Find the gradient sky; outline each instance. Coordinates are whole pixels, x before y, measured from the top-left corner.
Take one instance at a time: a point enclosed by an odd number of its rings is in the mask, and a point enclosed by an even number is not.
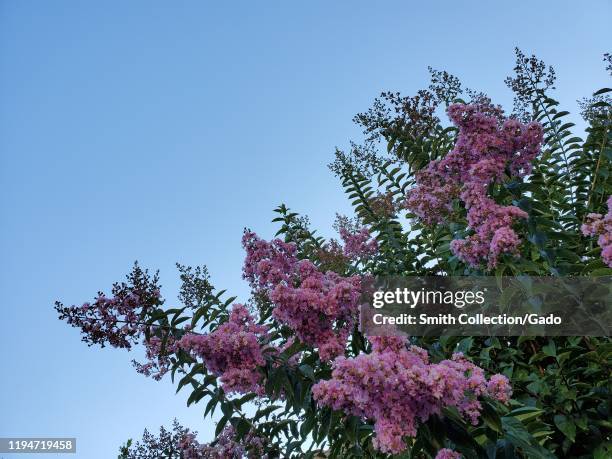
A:
[[[174,262],[208,265],[214,284],[244,298],[248,290],[241,278],[241,234],[245,225],[269,238],[274,232],[272,208],[282,202],[310,216],[314,226],[328,236],[336,211],[349,212],[340,184],[326,168],[335,146],[343,147],[360,136],[350,119],[383,90],[400,90],[409,94],[427,85],[427,65],[457,74],[467,86],[487,92],[495,101],[509,107],[512,97],[502,81],[513,67],[513,49],[516,45],[554,65],[558,75],[556,95],[566,109],[576,113],[576,100],[609,83],[600,56],[612,48],[609,32],[610,0],[584,2],[546,1],[503,2],[313,1],[302,2],[20,1],[0,0],[0,251],[1,255],[0,374],[0,436],[77,436],[79,458],[115,458],[121,442],[177,418],[209,441],[214,423],[202,419],[203,407],[186,408],[187,391],[176,395],[169,381],[158,383],[134,372],[129,361],[138,355],[113,349],[87,348],[75,330],[58,321],[52,306],[57,298],[69,304],[85,302],[128,272],[134,260],[160,271],[168,304],[175,303],[178,285]]]

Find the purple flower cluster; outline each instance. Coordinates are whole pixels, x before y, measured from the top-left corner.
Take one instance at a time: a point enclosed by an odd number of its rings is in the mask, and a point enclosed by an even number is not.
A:
[[[344,243],[344,255],[351,260],[355,260],[372,256],[378,251],[378,244],[376,239],[371,238],[368,228],[364,227],[360,228],[353,232],[348,227],[341,226],[339,229],[339,233],[341,238]]]
[[[595,213],[588,214],[585,223],[581,226],[582,233],[586,236],[598,236],[598,244],[602,250],[601,256],[605,263],[610,267],[612,267],[612,196],[609,196],[607,202],[608,211],[605,216]]]
[[[406,207],[427,224],[440,223],[453,216],[453,204],[456,199],[462,201],[467,211],[468,226],[475,232],[466,238],[452,241],[451,250],[461,259],[473,266],[480,266],[486,259],[489,270],[497,265],[500,255],[506,253],[516,253],[521,242],[511,226],[517,218],[527,218],[527,214],[516,206],[500,206],[488,194],[489,185],[503,181],[505,176],[518,177],[530,174],[533,160],[539,152],[543,137],[542,125],[534,122],[525,125],[515,119],[504,119],[500,110],[495,107],[479,105],[452,104],[448,110],[449,117],[460,130],[453,150],[442,159],[433,161],[416,175],[416,185],[407,196]]]
[[[148,272],[135,264],[133,270],[127,277],[127,283],[115,283],[112,288],[112,293],[109,298],[100,291],[93,303],[85,303],[80,306],[65,306],[59,301],[55,303],[55,308],[59,315],[59,320],[65,320],[70,326],[81,328],[82,340],[90,345],[98,344],[102,347],[108,345],[119,348],[129,349],[141,339],[146,327],[142,320],[147,312],[154,309],[163,303],[160,294],[157,275],[149,276]]]
[[[310,260],[297,260],[294,245],[277,240],[270,242],[259,239],[254,233],[246,232],[243,238],[243,245],[247,252],[243,274],[255,290],[266,292],[274,305],[273,317],[293,330],[299,340],[308,345],[318,348],[321,360],[328,361],[344,353],[346,343],[356,321],[360,291],[360,280],[358,276],[344,277],[330,271],[323,273]]]
[[[133,360],[132,362],[137,372],[154,379],[158,381],[171,369],[170,355],[175,354],[178,350],[177,342],[171,334],[167,334],[165,338],[166,344],[163,339],[157,336],[152,336],[144,342],[147,362],[143,364]]]
[[[91,345],[98,344],[103,347],[107,344],[119,348],[131,349],[132,345],[137,343],[144,329],[140,321],[140,316],[143,306],[140,295],[134,292],[123,295],[119,295],[109,298],[100,293],[93,303],[85,303],[80,306],[73,305],[65,308],[61,303],[56,302],[56,310],[60,313],[59,320],[66,320],[68,324],[81,329],[84,341]],[[159,299],[159,291],[154,293]]]
[[[270,242],[261,239],[254,233],[246,230],[242,239],[242,244],[246,251],[246,256],[243,269],[243,276],[250,282],[251,286],[259,290],[266,290],[283,282],[288,283],[292,282],[294,274],[298,261],[296,254],[296,246],[292,243],[285,243],[279,239],[275,239]]]
[[[214,444],[201,444],[195,439],[195,435],[191,433],[186,434],[181,440],[178,445],[181,451],[181,457],[185,459],[240,459],[244,458],[251,459],[267,459],[268,455],[264,453],[264,442],[262,438],[253,433],[248,433],[242,441],[235,441],[236,431],[231,425],[224,428],[215,440]]]
[[[511,394],[511,389],[508,380],[504,375],[496,374],[492,375],[487,384],[487,392],[491,398],[493,398],[503,403],[509,402]]]
[[[286,284],[278,284],[269,296],[275,305],[273,315],[278,321],[287,325],[294,330],[298,339],[306,344],[319,348],[319,354],[322,360],[328,361],[344,353],[345,345],[354,325],[358,310],[358,301],[360,294],[360,279],[356,276],[345,278],[333,272],[321,273],[310,261],[302,260],[298,265],[297,272],[301,283],[296,287]]]
[[[244,393],[253,392],[259,394],[264,393],[260,368],[266,364],[263,351],[267,338],[268,330],[266,326],[256,324],[246,307],[240,304],[235,304],[232,309],[229,320],[221,325],[213,333],[202,335],[187,333],[177,343],[178,347],[190,353],[195,357],[202,358],[210,372],[220,377],[224,390],[229,393],[235,392]]]
[[[489,396],[504,402],[508,400],[511,392],[507,378],[497,374],[487,383],[483,370],[467,360],[460,354],[436,364],[430,363],[426,351],[416,346],[406,347],[406,338],[396,337],[371,337],[372,353],[360,355],[350,360],[340,356],[334,361],[332,379],[319,382],[312,387],[313,397],[318,403],[349,414],[373,420],[376,436],[373,441],[374,447],[385,453],[399,453],[407,447],[402,437],[416,435],[418,422],[425,422],[431,415],[439,414],[444,407],[453,406],[474,424],[478,422],[481,406],[478,397]]]
[[[447,448],[442,448],[444,449],[439,450],[435,457],[435,459],[461,459],[462,455],[452,450]]]
[[[410,190],[405,203],[406,207],[419,217],[420,220],[429,225],[437,224],[442,222],[451,215],[453,208],[453,199],[458,196],[460,189],[460,185],[453,181],[448,180],[436,170],[440,162],[432,161],[427,168],[423,169],[416,174],[416,180],[417,186]]]

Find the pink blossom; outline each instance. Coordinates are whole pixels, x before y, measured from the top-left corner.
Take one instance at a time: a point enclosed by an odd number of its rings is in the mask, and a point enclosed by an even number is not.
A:
[[[602,250],[601,255],[604,262],[610,267],[612,267],[612,196],[610,196],[607,201],[608,212],[605,216],[595,213],[588,214],[584,223],[581,228],[582,232],[585,236],[598,236],[597,244],[598,243]]]
[[[166,337],[166,342],[164,347],[163,339],[157,336],[152,336],[145,342],[146,356],[147,362],[143,364],[133,360],[132,362],[137,372],[159,381],[171,368],[170,355],[174,354],[178,349],[177,343],[173,336],[168,334]]]
[[[252,286],[260,289],[279,284],[281,282],[289,282],[295,270],[298,260],[296,256],[296,248],[294,244],[286,243],[278,239],[268,242],[261,239],[253,232],[245,231],[242,239],[242,243],[247,253],[244,264],[243,273],[244,277],[250,282]]]
[[[512,391],[507,377],[497,374],[492,376],[487,384],[487,392],[491,398],[493,398],[505,403],[509,401]]]
[[[378,251],[378,244],[376,240],[371,237],[368,228],[364,227],[352,232],[347,228],[342,225],[339,229],[340,236],[344,243],[344,255],[350,259],[356,260],[362,258],[370,257]]]
[[[461,459],[462,455],[452,450],[447,448],[442,448],[444,449],[439,450],[435,457],[435,459]]]
[[[256,290],[263,291],[267,293],[274,306],[273,317],[293,330],[300,341],[308,345],[318,348],[321,359],[327,361],[343,354],[347,340],[356,322],[360,292],[360,280],[358,276],[344,277],[332,271],[323,273],[310,260],[297,260],[295,253],[295,246],[276,240],[269,242],[261,240],[253,233],[245,233],[243,244],[247,252],[244,269],[244,276]]]
[[[235,304],[232,309],[229,320],[221,325],[210,334],[198,335],[191,333],[185,334],[178,342],[179,347],[197,357],[202,358],[209,371],[220,377],[223,387],[228,393],[235,392],[243,393],[254,392],[260,394],[264,393],[260,368],[265,365],[265,359],[263,353],[263,342],[267,340],[267,326],[257,325],[246,307],[240,304]]]
[[[333,363],[332,379],[316,383],[312,388],[313,397],[318,403],[349,414],[373,420],[376,436],[372,443],[380,452],[396,454],[402,452],[406,447],[403,437],[416,435],[418,424],[426,421],[431,415],[439,414],[444,407],[453,406],[474,424],[478,423],[481,407],[478,397],[488,395],[506,402],[510,394],[506,379],[498,374],[487,383],[483,370],[468,361],[460,354],[453,355],[452,359],[430,364],[426,351],[415,346],[408,347],[406,339],[399,337],[375,338],[371,339],[373,350],[371,354],[362,354],[350,360],[339,356]]]
[[[162,304],[158,290],[146,292],[127,291],[123,286],[113,297],[107,297],[101,292],[93,303],[85,303],[81,306],[75,306],[66,307],[57,301],[55,307],[59,314],[60,320],[66,320],[69,325],[80,328],[84,341],[91,345],[99,344],[103,347],[108,344],[113,347],[129,349],[141,339],[145,328],[140,319],[143,310],[155,304]]]
[[[449,117],[460,129],[454,149],[442,159],[433,161],[416,175],[416,186],[408,194],[406,206],[427,224],[441,223],[453,217],[453,205],[456,200],[462,201],[467,211],[468,226],[475,233],[465,238],[452,241],[451,249],[455,255],[474,267],[480,266],[486,259],[488,269],[495,268],[502,254],[516,254],[520,245],[520,240],[512,228],[515,220],[527,218],[527,214],[516,207],[499,205],[487,194],[489,186],[494,183],[502,183],[507,172],[510,176],[521,177],[531,172],[531,163],[540,150],[543,128],[537,123],[523,124],[513,119],[504,120],[500,109],[491,106],[454,104],[448,108]]]
[[[255,433],[250,431],[241,441],[236,441],[236,434],[235,430],[231,425],[222,430],[213,443],[207,444],[201,444],[195,439],[195,435],[191,433],[187,433],[181,440],[178,445],[181,451],[181,457],[184,459],[240,459],[244,458],[251,459],[267,459],[268,455],[264,453],[264,440]]]

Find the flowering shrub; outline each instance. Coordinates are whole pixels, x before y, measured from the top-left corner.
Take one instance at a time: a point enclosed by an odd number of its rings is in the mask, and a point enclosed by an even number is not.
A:
[[[459,80],[448,73],[431,70],[431,85],[410,98],[387,92],[355,120],[364,129],[365,144],[352,143],[350,152],[338,151],[330,168],[338,175],[355,208],[355,218],[338,218],[339,239],[324,240],[311,230],[307,220],[282,205],[275,210],[280,228],[275,239],[268,241],[247,230],[241,240],[246,253],[243,274],[253,290],[249,301],[241,305],[211,285],[206,269],[178,266],[182,283],[179,307],[166,309],[156,277],[136,265],[125,283],[114,285],[110,297],[99,293],[93,302],[69,307],[56,303],[59,318],[80,329],[85,343],[129,349],[143,342],[146,363],[135,363],[137,371],[158,380],[168,374],[180,389],[189,389],[187,405],[201,404],[205,416],[221,412],[213,443],[202,444],[186,429],[161,441],[149,438],[138,446],[138,454],[149,448],[153,457],[194,458],[282,457],[287,458],[418,457],[444,459],[464,457],[610,457],[610,339],[590,337],[507,337],[364,337],[358,327],[358,306],[364,278],[379,275],[544,275],[549,276],[612,275],[612,184],[609,179],[612,156],[610,90],[600,90],[582,104],[588,126],[586,140],[571,134],[572,125],[548,93],[554,85],[554,72],[536,58],[517,53],[516,73],[506,81],[515,94],[515,111],[507,116],[483,94],[463,89]],[[132,446],[122,448],[122,457],[132,457]]]

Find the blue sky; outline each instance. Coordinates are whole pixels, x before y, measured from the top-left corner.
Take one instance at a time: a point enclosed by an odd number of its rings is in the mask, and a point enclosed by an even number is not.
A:
[[[610,1],[473,2],[339,1],[280,2],[38,1],[0,0],[0,252],[0,287],[3,294],[0,319],[0,436],[77,436],[79,458],[115,458],[119,445],[129,437],[138,438],[145,427],[155,430],[175,417],[210,440],[213,422],[202,419],[203,408],[185,408],[186,392],[176,395],[169,381],[159,383],[136,374],[129,363],[136,355],[112,349],[89,348],[79,341],[78,332],[57,321],[52,305],[57,298],[69,304],[85,302],[123,276],[136,258],[145,266],[160,270],[165,298],[175,303],[178,285],[174,262],[208,265],[215,284],[244,299],[248,289],[241,279],[241,234],[245,225],[269,238],[274,233],[272,209],[281,202],[309,215],[314,226],[329,235],[335,212],[349,212],[339,182],[326,169],[334,148],[360,136],[350,119],[383,90],[400,90],[408,94],[426,85],[428,65],[455,73],[470,87],[487,92],[497,102],[509,107],[513,98],[502,82],[513,66],[513,46],[518,46],[554,65],[558,75],[556,95],[567,109],[576,113],[576,100],[609,83],[600,56],[611,48],[608,20],[612,14]]]

